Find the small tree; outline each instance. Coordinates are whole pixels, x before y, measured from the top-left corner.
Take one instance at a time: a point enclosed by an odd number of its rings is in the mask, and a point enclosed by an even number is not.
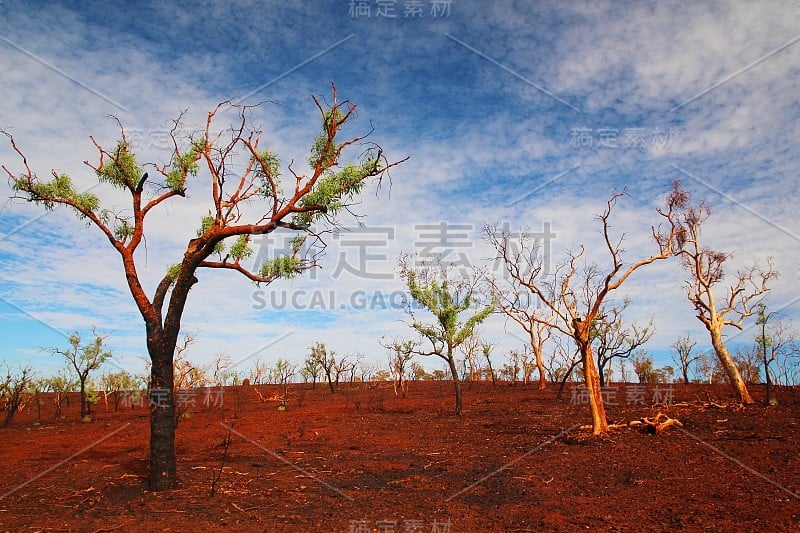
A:
[[[4,404],[4,408],[6,412],[2,425],[3,428],[7,427],[10,423],[22,404],[33,379],[33,370],[29,367],[23,367],[17,372],[12,372],[9,366],[5,364],[5,376],[0,382],[0,399]]]
[[[491,379],[493,386],[497,386],[496,375],[493,366],[491,358],[491,354],[494,348],[494,344],[487,342],[483,342],[481,345],[481,351],[487,363],[486,371]]]
[[[55,405],[55,412],[54,417],[57,418],[61,416],[62,403],[68,396],[69,392],[73,391],[77,387],[77,382],[69,373],[62,370],[55,375],[45,379],[45,390],[49,391],[53,394],[53,398]]]
[[[322,367],[313,349],[306,357],[304,361],[304,365],[300,370],[300,372],[306,382],[310,379],[312,383],[312,389],[314,389],[318,378],[322,371]]]
[[[412,299],[434,315],[436,321],[430,324],[415,320],[411,306],[408,310],[412,317],[411,327],[430,343],[431,349],[427,351],[415,350],[417,354],[424,356],[434,355],[444,360],[449,368],[455,392],[455,414],[460,415],[462,411],[462,393],[455,360],[456,350],[493,311],[493,304],[482,307],[476,312],[461,323],[460,315],[470,309],[475,288],[474,280],[470,281],[455,282],[449,279],[446,267],[439,261],[433,268],[413,269],[409,256],[402,256],[400,260],[401,275],[406,282]]]
[[[388,360],[390,373],[393,380],[394,392],[397,397],[399,389],[403,397],[406,397],[407,388],[407,384],[404,380],[407,365],[414,358],[417,345],[417,341],[399,338],[395,338],[391,341],[382,338],[379,342],[389,353]]]
[[[329,352],[324,343],[316,342],[310,349],[310,353],[307,359],[313,359],[320,370],[325,376],[327,380],[331,394],[335,394],[335,383],[338,383],[338,373],[334,380],[336,362],[334,350]]]
[[[689,383],[689,370],[691,366],[700,356],[696,354],[692,355],[692,350],[696,345],[696,341],[691,340],[688,334],[678,338],[672,345],[676,353],[672,354],[672,359],[680,371],[684,383]]]
[[[656,375],[652,357],[642,350],[640,350],[633,356],[632,361],[633,367],[638,379],[639,383],[646,384],[655,382]]]
[[[104,395],[104,400],[107,405],[109,395],[113,395],[113,408],[115,412],[118,411],[123,393],[129,393],[138,389],[138,379],[125,370],[114,373],[109,373],[102,375],[100,381]]]
[[[104,349],[103,345],[106,337],[97,334],[96,330],[93,330],[93,340],[81,346],[81,336],[76,332],[69,336],[69,348],[63,349],[56,347],[50,348],[51,353],[63,356],[76,374],[80,385],[80,415],[83,420],[88,416],[90,407],[87,401],[87,381],[91,373],[98,369],[108,359],[112,357],[111,351]]]

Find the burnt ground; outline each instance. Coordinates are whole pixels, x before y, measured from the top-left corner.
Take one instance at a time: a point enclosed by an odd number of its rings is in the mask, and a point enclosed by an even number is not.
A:
[[[800,526],[800,390],[780,389],[778,406],[737,407],[726,387],[703,385],[662,385],[641,391],[633,385],[619,385],[608,398],[617,404],[608,408],[610,422],[622,422],[662,412],[683,422],[684,428],[671,427],[656,436],[631,428],[616,429],[598,439],[576,425],[589,423],[588,406],[575,404],[569,393],[559,402],[554,391],[519,385],[465,384],[465,414],[454,417],[450,382],[413,382],[407,398],[396,398],[389,385],[343,384],[334,396],[324,386],[292,385],[286,410],[278,410],[279,401],[261,401],[252,388],[227,388],[206,407],[200,394],[177,430],[180,489],[161,493],[146,492],[148,429],[147,410],[141,407],[115,412],[99,403],[91,423],[79,423],[75,397],[61,420],[54,420],[51,402],[46,398],[39,423],[36,410],[20,413],[8,429],[0,430],[0,531],[176,531],[205,530],[407,532],[600,530],[605,531],[798,531]],[[672,406],[651,406],[653,400],[668,399],[664,392],[672,393]],[[259,390],[266,399],[279,391],[273,386],[260,386]],[[752,387],[756,399],[763,399],[763,389]]]

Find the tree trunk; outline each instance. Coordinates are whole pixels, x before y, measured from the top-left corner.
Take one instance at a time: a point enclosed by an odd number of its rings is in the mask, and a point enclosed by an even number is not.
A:
[[[689,383],[688,372],[688,365],[682,367],[682,371],[684,382],[684,384],[688,384]]]
[[[175,448],[174,443],[176,426],[174,396],[174,380],[172,355],[173,349],[162,339],[153,339],[149,348],[152,363],[151,370],[150,405],[150,464],[149,487],[151,491],[171,490],[177,487]]]
[[[739,400],[742,404],[749,405],[755,403],[749,393],[738,369],[735,364],[722,339],[721,331],[721,326],[712,325],[709,329],[713,346],[717,356],[727,375],[729,382],[736,393]]]
[[[451,372],[452,380],[454,385],[454,389],[456,401],[455,414],[460,416],[462,412],[462,393],[461,388],[454,357],[450,355],[446,358]]]
[[[544,366],[542,353],[542,349],[534,343],[533,335],[531,335],[532,346],[535,358],[536,365],[538,372],[539,376],[539,380],[538,389],[543,390],[547,388],[546,374],[546,370]]]
[[[80,416],[82,420],[87,414],[87,408],[86,410],[87,405],[85,388],[85,384],[86,378],[80,379]]]
[[[592,431],[593,435],[600,435],[608,431],[608,423],[606,418],[604,404],[601,392],[600,379],[599,373],[596,367],[590,344],[587,342],[583,342],[578,345],[581,347],[582,359],[584,370],[584,375],[592,418]]]

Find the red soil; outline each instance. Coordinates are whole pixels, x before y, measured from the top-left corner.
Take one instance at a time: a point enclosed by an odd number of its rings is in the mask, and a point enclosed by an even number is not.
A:
[[[36,410],[22,412],[0,435],[2,439],[0,479],[0,529],[18,531],[170,531],[217,530],[407,532],[602,530],[606,531],[668,530],[771,531],[800,530],[800,390],[779,390],[779,406],[709,406],[709,398],[722,405],[733,401],[726,388],[697,385],[672,385],[673,407],[651,407],[652,385],[643,396],[648,405],[629,405],[625,385],[620,385],[608,414],[613,423],[663,412],[685,423],[684,431],[674,426],[655,436],[630,428],[616,429],[599,439],[574,425],[589,423],[588,406],[556,400],[554,390],[538,391],[532,386],[465,384],[465,409],[462,417],[454,417],[450,383],[412,382],[408,398],[396,398],[390,386],[342,385],[333,397],[323,386],[293,385],[284,411],[276,401],[261,402],[252,388],[226,388],[222,406],[204,408],[200,396],[189,417],[180,420],[177,442],[180,489],[161,493],[146,492],[148,422],[145,408],[115,412],[98,404],[92,423],[79,423],[75,398],[64,412],[66,419],[54,421],[51,403],[47,398],[38,424]],[[264,385],[258,389],[268,398],[278,389]],[[232,428],[230,446],[226,449],[227,426]],[[757,401],[764,393],[754,386]]]

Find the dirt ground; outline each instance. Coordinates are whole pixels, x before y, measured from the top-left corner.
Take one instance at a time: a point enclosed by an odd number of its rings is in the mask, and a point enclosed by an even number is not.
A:
[[[607,391],[609,421],[622,422],[663,412],[684,422],[684,428],[671,427],[656,436],[631,428],[615,429],[603,438],[593,438],[577,425],[589,423],[588,409],[577,390],[556,401],[554,390],[539,391],[530,385],[465,384],[463,416],[453,416],[452,385],[447,382],[412,382],[407,398],[397,398],[387,384],[343,384],[334,396],[324,386],[292,385],[286,410],[279,410],[276,386],[259,386],[264,402],[250,386],[184,399],[191,416],[180,420],[177,441],[180,489],[163,493],[146,492],[148,421],[145,407],[118,411],[97,404],[92,423],[80,423],[74,397],[62,420],[54,420],[52,402],[46,398],[39,423],[36,410],[20,413],[9,428],[0,431],[0,531],[187,531],[206,530],[390,532],[531,531],[660,531],[664,530],[800,531],[800,390],[780,390],[778,406],[737,407],[726,387],[700,385],[614,386]],[[755,399],[763,399],[763,390],[754,386]],[[670,407],[652,405],[654,401],[673,402]]]

